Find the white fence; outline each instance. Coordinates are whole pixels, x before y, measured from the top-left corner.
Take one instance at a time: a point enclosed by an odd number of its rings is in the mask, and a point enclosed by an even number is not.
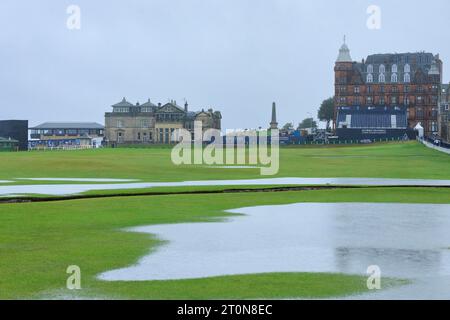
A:
[[[48,151],[67,150],[82,150],[91,149],[95,148],[91,145],[66,145],[68,146],[62,146],[52,147],[42,146],[30,147],[29,146],[28,151]]]

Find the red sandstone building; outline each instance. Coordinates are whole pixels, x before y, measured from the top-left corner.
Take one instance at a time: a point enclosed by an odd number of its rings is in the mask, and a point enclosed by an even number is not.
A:
[[[438,117],[440,88],[442,81],[442,62],[437,55],[425,52],[394,54],[381,54],[369,55],[366,60],[357,63],[351,59],[349,47],[344,43],[340,49],[335,66],[335,116],[333,124],[335,129],[341,125],[337,119],[337,111],[345,107],[352,107],[364,110],[383,107],[386,111],[402,108],[406,109],[408,127],[413,128],[419,123],[423,126],[426,136],[439,132]]]

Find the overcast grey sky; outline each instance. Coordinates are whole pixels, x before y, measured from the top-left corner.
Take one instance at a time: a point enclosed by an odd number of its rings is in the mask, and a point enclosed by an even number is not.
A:
[[[145,102],[149,97],[154,102],[165,102],[173,98],[180,104],[187,98],[191,109],[218,108],[223,112],[223,128],[268,127],[272,100],[277,102],[279,123],[299,122],[310,114],[315,115],[320,102],[333,94],[333,66],[345,33],[353,60],[360,60],[372,53],[428,51],[439,54],[444,62],[444,81],[449,82],[450,45],[449,26],[450,0],[370,0],[313,0],[126,0],[73,0],[69,1],[41,0],[1,0],[0,5],[0,119],[28,119],[32,125],[45,121],[91,121],[104,122],[104,112],[125,95],[130,102]],[[73,3],[81,8],[81,30],[70,30],[66,27],[67,7]],[[365,24],[369,16],[366,11],[370,4],[378,5],[382,10],[381,30],[369,30]]]

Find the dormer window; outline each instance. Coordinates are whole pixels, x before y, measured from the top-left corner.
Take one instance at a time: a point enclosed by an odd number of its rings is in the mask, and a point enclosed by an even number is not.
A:
[[[367,76],[367,83],[373,83],[373,75],[369,73]]]
[[[393,64],[391,69],[392,71],[392,73],[397,73],[398,72],[398,68],[397,64]]]
[[[367,67],[367,73],[373,73],[373,65],[371,64],[370,63]]]
[[[410,65],[409,64],[405,64],[404,68],[404,72],[406,73],[410,73],[411,72]]]
[[[384,65],[382,63],[379,67],[379,73],[385,73],[386,71],[386,69]]]
[[[384,73],[380,73],[379,76],[379,81],[380,83],[384,83],[386,81]]]
[[[129,108],[127,107],[114,107],[113,112],[120,113],[127,113],[129,112]]]

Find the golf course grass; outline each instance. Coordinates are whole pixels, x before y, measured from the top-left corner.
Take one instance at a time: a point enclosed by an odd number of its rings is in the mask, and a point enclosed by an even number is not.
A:
[[[136,263],[139,258],[164,244],[160,240],[145,234],[125,232],[124,228],[144,225],[187,222],[215,221],[230,215],[223,210],[249,206],[283,204],[302,202],[388,202],[411,203],[450,203],[450,193],[447,189],[421,188],[374,188],[370,189],[347,189],[268,193],[263,197],[257,193],[199,195],[167,195],[163,196],[90,199],[50,202],[11,204],[0,204],[0,246],[1,250],[0,285],[0,298],[6,299],[29,298],[67,298],[76,297],[99,298],[175,299],[300,298],[323,298],[353,294],[365,291],[366,277],[335,274],[312,274],[298,273],[230,276],[204,279],[172,281],[110,282],[97,280],[96,276],[103,272]],[[69,265],[78,265],[81,269],[83,289],[75,292],[65,289],[67,276],[66,270]],[[388,285],[401,284],[398,280],[386,280]]]
[[[223,190],[232,186],[200,186],[126,190],[90,191],[86,194],[124,194],[120,197],[24,203],[0,203],[0,299],[104,298],[123,299],[204,299],[317,298],[337,297],[366,292],[366,275],[353,275],[313,273],[283,273],[236,275],[201,279],[160,281],[101,281],[96,278],[100,273],[134,264],[143,256],[163,245],[163,241],[147,234],[125,232],[124,228],[158,224],[215,221],[230,216],[225,210],[251,206],[284,204],[305,202],[450,203],[450,188],[357,188],[326,190],[200,194],[168,194],[172,192]],[[170,148],[126,148],[71,151],[0,153],[0,180],[13,180],[10,184],[36,184],[81,183],[75,182],[14,180],[18,178],[96,178],[137,179],[148,182],[244,179],[261,178],[259,169],[221,169],[202,166],[174,166],[170,159]],[[449,155],[427,148],[415,142],[354,146],[308,147],[280,148],[280,172],[275,177],[348,177],[450,179]],[[70,264],[81,267],[81,290],[66,290],[67,268]],[[169,193],[162,195],[126,197],[128,193],[150,191]],[[401,279],[383,279],[383,287],[405,284]]]
[[[0,154],[1,163],[0,180],[9,180],[17,178],[100,178],[133,179],[150,182],[237,179],[250,179],[261,178],[260,169],[236,169],[214,168],[201,165],[186,165],[176,166],[171,163],[171,148],[125,148],[70,151],[38,151]],[[404,142],[369,145],[313,147],[292,147],[280,148],[280,168],[277,175],[268,177],[312,177],[316,178],[325,177],[402,178],[450,179],[450,171],[448,167],[450,156],[428,148],[416,142]],[[71,183],[50,181],[42,182],[21,180],[13,182],[16,184]]]

